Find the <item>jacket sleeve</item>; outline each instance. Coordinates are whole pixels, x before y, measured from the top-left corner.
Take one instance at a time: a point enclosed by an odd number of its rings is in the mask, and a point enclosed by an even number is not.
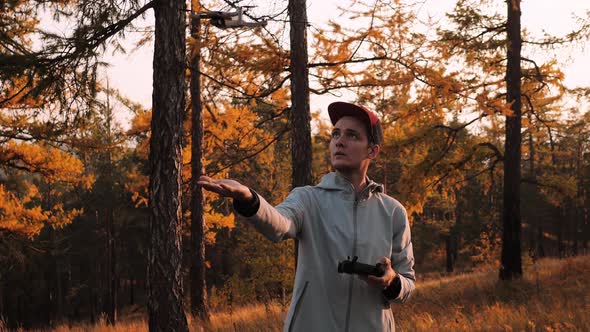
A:
[[[394,224],[393,245],[391,259],[392,267],[398,276],[384,292],[385,298],[391,303],[403,303],[407,301],[415,288],[415,282],[414,259],[410,228],[406,211],[402,206],[398,206],[394,212],[393,219]]]
[[[258,210],[252,215],[241,215],[247,219],[258,231],[270,240],[274,242],[278,242],[287,238],[294,238],[300,235],[303,222],[303,208],[302,206],[303,188],[294,188],[284,201],[275,207],[270,204],[261,196],[257,194],[259,202]],[[234,208],[239,215],[241,210]]]

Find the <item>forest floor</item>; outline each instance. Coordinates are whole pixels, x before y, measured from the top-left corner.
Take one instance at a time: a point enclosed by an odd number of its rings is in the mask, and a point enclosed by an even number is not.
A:
[[[461,274],[422,281],[418,275],[417,289],[408,303],[393,306],[397,331],[590,331],[590,255],[560,260],[556,259],[542,259],[535,264],[529,263],[524,266],[524,279],[510,282],[498,282],[498,268],[492,268],[467,274]],[[211,321],[206,325],[189,318],[190,331],[282,331],[282,322],[285,316],[284,307],[277,304],[258,304],[224,311],[212,313]],[[94,325],[62,325],[53,330],[62,332],[85,331],[101,332],[126,331],[147,331],[147,318],[122,317],[114,328],[102,322]]]

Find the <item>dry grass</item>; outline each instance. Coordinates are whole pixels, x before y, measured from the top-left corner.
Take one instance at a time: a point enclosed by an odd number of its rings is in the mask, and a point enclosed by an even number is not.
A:
[[[419,284],[415,295],[408,304],[394,307],[398,328],[403,331],[590,331],[590,257],[586,256],[566,260],[546,259],[535,265],[525,266],[525,279],[508,283],[498,281],[496,269],[475,273],[450,277]]]
[[[464,275],[457,275],[419,283],[415,294],[408,304],[393,306],[398,331],[590,331],[590,255],[566,260],[546,259],[535,265],[525,266],[525,279],[508,283],[498,282],[496,268]],[[283,308],[274,304],[260,304],[212,314],[211,320],[207,325],[197,321],[188,321],[192,331],[280,331],[285,314]],[[116,327],[110,327],[102,321],[95,325],[61,326],[53,331],[66,332],[90,331],[94,332],[131,331],[147,331],[147,322],[145,318],[120,320]]]

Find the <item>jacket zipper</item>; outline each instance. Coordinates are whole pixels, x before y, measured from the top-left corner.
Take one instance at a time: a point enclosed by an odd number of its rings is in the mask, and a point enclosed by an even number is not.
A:
[[[357,215],[358,203],[359,201],[358,196],[355,195],[355,199],[353,207],[353,246],[352,257],[356,256],[357,242]],[[352,294],[354,279],[354,275],[351,274],[349,280],[348,299],[346,315],[345,327],[345,331],[348,332],[349,330],[350,315],[351,311]]]

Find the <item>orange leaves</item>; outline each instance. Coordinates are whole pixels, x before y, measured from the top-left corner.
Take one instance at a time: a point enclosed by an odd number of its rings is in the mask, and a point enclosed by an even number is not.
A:
[[[46,181],[51,183],[57,181],[80,185],[89,188],[93,181],[92,177],[83,175],[83,165],[81,161],[70,154],[55,148],[50,147],[46,145],[23,143],[18,143],[12,140],[0,147],[0,163],[6,166],[37,173],[43,175]]]
[[[6,191],[6,188],[2,185],[0,185],[0,229],[4,229],[9,230],[21,235],[31,238],[39,233],[45,222],[49,219],[48,212],[42,210],[40,206],[36,206],[28,208],[25,205],[17,196],[10,192]],[[27,200],[31,200],[31,193],[26,193]],[[34,197],[37,193],[32,193]]]
[[[289,98],[289,89],[287,88],[281,88],[283,89],[279,89],[272,94],[270,96],[273,103],[278,108],[286,108],[288,104]]]
[[[63,203],[58,203],[53,206],[49,214],[48,224],[54,228],[61,228],[69,224],[78,216],[82,215],[83,211],[82,209],[77,209],[65,210]]]
[[[235,218],[234,214],[225,215],[224,214],[211,211],[206,213],[204,217],[206,230],[205,239],[207,245],[213,245],[215,242],[215,238],[217,231],[223,228],[227,228],[232,229],[235,227]]]
[[[216,115],[216,122],[212,122],[211,115],[205,114],[205,125],[206,131],[204,145],[204,154],[206,158],[204,164],[207,169],[219,169],[229,162],[234,162],[238,159],[243,158],[248,154],[255,153],[273,138],[273,133],[266,131],[262,128],[257,128],[258,116],[253,110],[254,107],[246,106],[241,106],[226,104],[222,112]],[[278,92],[275,97],[280,98],[284,93]]]
[[[150,111],[148,112],[141,112],[136,114],[131,123],[131,128],[127,132],[128,135],[144,135],[150,131],[151,125],[152,112]]]
[[[127,178],[128,180],[125,184],[125,188],[128,192],[132,193],[132,200],[134,203],[136,208],[144,207],[148,207],[148,193],[149,177],[143,174],[136,169],[131,169],[127,174]]]
[[[19,143],[11,140],[0,146],[0,163],[4,169],[20,171],[31,178],[31,174],[37,174],[44,186],[50,185],[41,192],[38,187],[28,180],[15,180],[22,185],[10,190],[4,185],[0,185],[0,228],[7,229],[27,237],[31,238],[38,234],[42,227],[46,224],[56,227],[61,227],[72,222],[74,218],[80,215],[82,211],[78,209],[65,209],[62,198],[63,192],[61,187],[80,186],[89,190],[95,179],[90,175],[85,175],[82,162],[71,154],[44,144]],[[51,206],[43,206],[42,201],[46,205],[51,201]]]
[[[5,185],[0,185],[0,229],[5,229],[26,237],[31,238],[38,234],[44,225],[48,224],[55,228],[62,227],[72,222],[75,217],[80,216],[83,211],[79,209],[65,210],[62,202],[54,205],[48,210],[43,210],[41,206],[33,203],[40,200],[38,189],[33,185],[27,182],[27,189],[22,200],[16,195],[6,190]]]

